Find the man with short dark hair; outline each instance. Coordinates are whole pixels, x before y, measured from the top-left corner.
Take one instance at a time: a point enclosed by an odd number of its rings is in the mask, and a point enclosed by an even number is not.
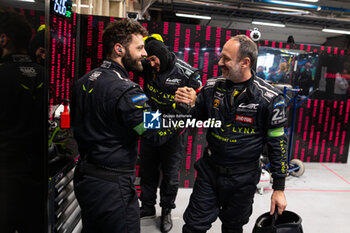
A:
[[[47,181],[44,174],[45,158],[45,135],[46,130],[45,126],[46,116],[45,111],[44,78],[44,71],[42,67],[32,62],[27,53],[27,49],[32,33],[31,27],[22,15],[9,11],[0,11],[0,78],[2,86],[0,93],[1,104],[0,117],[0,225],[0,231],[5,233],[24,232],[46,232],[45,225],[45,188],[47,191]]]
[[[262,66],[258,66],[256,76],[261,78],[265,80],[266,78],[266,76],[264,72],[264,67]]]
[[[191,113],[197,119],[204,119],[213,118],[222,122],[222,128],[209,128],[207,134],[208,146],[203,157],[195,165],[197,175],[190,201],[184,215],[185,224],[182,232],[206,232],[218,216],[222,222],[222,233],[243,233],[243,227],[248,221],[251,214],[254,195],[261,172],[259,165],[259,158],[265,144],[267,144],[271,166],[274,190],[271,199],[271,214],[277,211],[280,215],[286,207],[286,201],[283,190],[288,167],[286,160],[286,138],[283,127],[286,122],[285,107],[286,107],[282,93],[262,79],[256,76],[251,69],[256,61],[258,53],[256,44],[248,37],[244,35],[238,35],[225,42],[218,65],[222,68],[222,77],[209,80],[199,93]],[[175,101],[191,102],[195,97],[194,90],[184,87],[176,91]]]
[[[73,90],[71,103],[74,135],[77,141],[81,157],[75,170],[74,185],[75,194],[81,207],[82,214],[83,232],[118,233],[140,233],[140,217],[137,193],[134,186],[135,174],[135,166],[137,155],[137,144],[139,136],[146,140],[158,145],[163,143],[176,134],[175,130],[158,131],[154,130],[148,130],[144,129],[143,114],[151,109],[147,102],[147,97],[138,85],[129,79],[128,71],[142,71],[143,67],[141,62],[147,54],[144,48],[143,36],[147,35],[147,31],[135,20],[123,19],[107,26],[103,34],[103,44],[107,58],[100,67],[93,70],[78,80]],[[154,114],[152,120],[156,120],[160,115]]]
[[[162,206],[160,232],[168,232],[172,229],[171,210],[175,208],[175,201],[178,189],[179,181],[179,171],[184,155],[185,150],[184,141],[184,134],[173,138],[160,146],[153,145],[142,140],[140,148],[140,166],[141,188],[141,194],[140,198],[142,205],[140,214],[141,218],[146,218],[155,217],[155,207],[157,195],[157,189],[160,177],[160,170],[162,173],[162,177],[160,185],[160,206]],[[187,86],[199,91],[201,84],[199,71],[180,59],[177,58],[174,53],[170,52],[162,41],[150,37],[145,42],[145,48],[148,54],[147,61],[144,71],[142,75],[145,81],[144,88],[146,94],[149,99],[149,103],[153,111],[159,110],[162,114],[168,114],[173,108],[175,91],[180,87]]]

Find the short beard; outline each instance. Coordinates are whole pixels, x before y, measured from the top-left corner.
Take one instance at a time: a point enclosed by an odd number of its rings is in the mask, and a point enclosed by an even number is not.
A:
[[[242,75],[242,71],[239,64],[237,63],[234,68],[235,69],[229,70],[228,79],[234,82],[236,82],[241,79]]]
[[[130,54],[129,49],[124,50],[126,51],[125,56],[122,58],[122,62],[126,70],[134,72],[141,72],[143,70],[143,66],[138,64],[138,61],[139,63],[140,59],[133,59]]]

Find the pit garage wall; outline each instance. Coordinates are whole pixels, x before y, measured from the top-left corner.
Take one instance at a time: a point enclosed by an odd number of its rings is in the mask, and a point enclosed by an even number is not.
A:
[[[337,162],[346,163],[347,161],[349,146],[349,118],[350,100],[342,101],[338,101],[320,100],[317,99],[308,101],[302,105],[297,114],[297,122],[295,130],[295,139],[293,145],[293,150],[292,158],[297,158],[306,162]]]
[[[50,45],[49,62],[49,72],[50,76],[49,81],[49,96],[50,114],[53,106],[61,104],[63,99],[69,99],[72,85],[77,73],[75,70],[77,65],[76,60],[76,49],[77,43],[76,39],[77,35],[77,24],[79,15],[73,13],[70,18],[65,17],[53,14],[51,14],[50,23],[50,40],[49,47]]]
[[[292,156],[308,162],[346,162],[349,146],[349,130],[348,117],[350,106],[350,101],[340,101],[320,100],[316,99],[305,102],[298,111]],[[229,38],[237,34],[244,34],[249,35],[249,31],[229,30],[215,27],[162,22],[147,22],[141,21],[142,25],[151,33],[158,33],[162,35],[165,43],[177,56],[202,71],[202,81],[204,85],[208,78],[220,76],[217,63],[219,59],[220,49]],[[117,20],[112,17],[81,15],[80,53],[79,62],[79,77],[102,63],[104,56],[102,50],[102,35],[103,29],[110,22]],[[202,129],[191,129],[188,133],[186,143],[186,150],[184,154],[184,161],[179,175],[181,187],[192,187],[196,175],[193,165],[197,159],[201,157],[206,146],[205,133]],[[260,41],[260,46],[264,46],[276,48],[300,50],[325,56],[330,56],[334,59],[350,55],[349,51],[334,47],[315,46],[300,44],[294,45],[272,41]],[[130,78],[143,88],[143,79],[130,73]]]

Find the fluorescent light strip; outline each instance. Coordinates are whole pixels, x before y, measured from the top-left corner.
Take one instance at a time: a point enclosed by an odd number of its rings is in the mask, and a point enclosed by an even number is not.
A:
[[[271,23],[265,22],[253,21],[252,24],[267,26],[279,27],[283,27],[287,26],[285,24]]]
[[[275,10],[281,11],[285,11],[294,12],[302,14],[307,14],[311,13],[309,11],[305,11],[297,9],[291,9],[279,7],[275,7],[263,6],[263,8]]]
[[[341,30],[331,29],[322,29],[322,32],[334,33],[341,34],[346,34],[350,35],[350,31]]]
[[[183,17],[191,18],[202,19],[210,20],[212,18],[209,16],[193,15],[189,14],[176,13],[176,16]]]
[[[309,4],[296,2],[279,1],[273,0],[268,0],[264,2],[270,3],[282,5],[287,5],[289,6],[302,7],[316,9],[319,7],[316,5]]]
[[[26,2],[30,2],[34,3],[36,1],[34,0],[20,0],[18,1]]]

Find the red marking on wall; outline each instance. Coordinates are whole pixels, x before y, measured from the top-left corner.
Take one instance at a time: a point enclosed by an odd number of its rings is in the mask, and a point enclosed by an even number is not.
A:
[[[325,121],[324,128],[324,132],[327,132],[329,118],[330,110],[330,108],[327,108],[326,113]]]
[[[320,156],[320,160],[318,161],[323,162],[323,160],[325,145],[326,141],[324,140],[322,140],[321,152]]]
[[[205,39],[206,41],[210,41],[211,33],[211,26],[207,26],[206,29],[206,34]]]
[[[327,153],[326,162],[329,162],[331,150],[331,148],[327,148]]]
[[[305,121],[305,129],[303,135],[303,140],[306,141],[307,134],[307,130],[309,122],[309,116],[306,116]]]
[[[321,124],[322,123],[322,119],[324,106],[324,100],[321,100],[320,109],[320,111],[318,119],[318,123]]]
[[[299,140],[296,140],[295,151],[294,159],[296,159],[298,155],[299,144]]]
[[[301,161],[304,161],[305,149],[302,149],[301,152]]]
[[[299,134],[301,131],[301,127],[303,116],[303,108],[300,108],[299,115],[298,126],[297,133]]]
[[[169,23],[168,22],[164,22],[163,25],[163,33],[164,35],[168,35]]]
[[[327,50],[328,55],[330,52],[331,54],[331,48],[333,47],[328,47]]]
[[[313,139],[314,131],[315,126],[313,125],[312,124],[310,133],[309,146],[309,150],[311,150],[312,146]]]
[[[339,138],[340,134],[340,131],[341,123],[337,123],[336,135],[335,140],[334,146],[337,147],[338,145]],[[332,130],[331,132],[333,132]]]

